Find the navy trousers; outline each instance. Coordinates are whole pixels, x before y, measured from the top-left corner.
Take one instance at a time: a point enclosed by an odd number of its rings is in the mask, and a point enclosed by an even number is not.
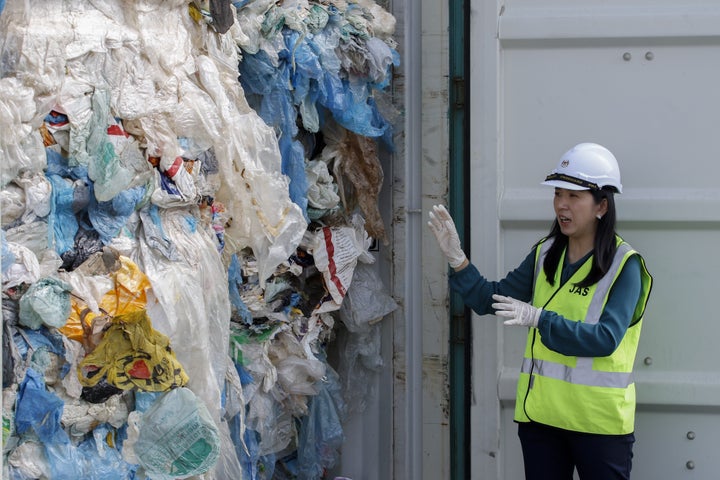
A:
[[[577,469],[580,480],[629,480],[632,465],[634,434],[620,435],[602,435],[573,432],[531,422],[518,424],[518,433],[522,447],[526,480],[573,480],[573,470]]]

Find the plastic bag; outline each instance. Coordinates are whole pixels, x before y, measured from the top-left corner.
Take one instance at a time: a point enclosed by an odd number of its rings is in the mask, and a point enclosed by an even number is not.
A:
[[[36,107],[34,99],[34,91],[21,83],[16,77],[0,78],[0,156],[3,160],[3,167],[0,171],[0,187],[4,187],[22,171],[37,172],[42,170],[45,163],[43,143],[39,131],[33,128],[31,123],[36,111]]]
[[[236,40],[240,40],[238,44],[244,50],[251,54],[257,53],[264,44],[263,39],[261,35],[265,14],[276,2],[273,0],[240,0],[237,15],[237,23],[240,27],[243,36],[237,36]]]
[[[104,316],[113,317],[128,313],[145,310],[147,303],[146,290],[151,288],[150,280],[132,260],[108,248],[104,253],[89,258],[86,264],[80,265],[78,273],[67,277],[69,283],[77,287],[76,296],[71,300],[72,306],[66,325],[59,330],[71,340],[83,342],[83,323],[95,333],[101,333],[105,323],[95,325],[95,320]],[[92,278],[92,275],[104,274],[105,278]],[[88,276],[81,279],[80,275]],[[83,312],[87,307],[90,311]]]
[[[328,170],[327,165],[324,161],[318,160],[313,160],[306,163],[305,170],[309,186],[308,193],[308,202],[309,206],[319,209],[329,210],[337,207],[340,199],[337,193],[337,184],[334,183],[333,179]]]
[[[194,216],[180,210],[169,210],[160,209],[157,214],[166,236],[176,246],[178,261],[171,261],[144,242],[140,242],[137,262],[146,274],[152,285],[152,302],[148,301],[148,313],[156,329],[169,337],[178,360],[184,367],[190,379],[186,386],[202,398],[215,420],[220,418],[221,393],[225,379],[227,350],[229,342],[230,307],[227,274],[217,250],[212,233],[199,227]]]
[[[10,248],[4,230],[0,230],[0,242],[2,250],[1,251],[1,269],[3,276],[11,267],[16,261],[16,257]]]
[[[100,343],[93,351],[87,354],[79,364],[80,381],[83,386],[90,387],[97,385],[100,380],[105,379],[109,384],[124,390],[135,388],[150,391],[162,391],[185,385],[189,379],[171,348],[169,340],[166,336],[153,329],[147,314],[143,309],[115,317],[109,328],[104,334]]]
[[[98,233],[101,241],[106,245],[110,244],[113,238],[119,234],[129,218],[137,207],[143,204],[146,198],[146,190],[145,186],[140,186],[124,190],[119,193],[109,201],[105,202],[96,201],[92,198],[88,210],[88,216],[94,228]]]
[[[325,286],[332,297],[332,301],[326,301],[317,312],[320,313],[339,309],[350,285],[358,259],[365,251],[364,240],[353,227],[324,227],[312,233],[308,232],[306,239],[308,251],[313,255],[317,269],[322,273]]]
[[[259,451],[260,456],[282,452],[297,436],[296,421],[292,414],[273,398],[271,394],[259,391],[248,401],[249,410],[246,419],[248,428],[257,432],[260,436]]]
[[[309,400],[309,414],[302,418],[301,425],[299,429],[298,450],[298,462],[299,478],[310,480],[323,478],[324,472],[332,468],[340,458],[340,451],[345,438],[342,426],[346,414],[345,403],[341,395],[341,388],[337,373],[328,366],[326,377],[318,384],[319,394]]]
[[[15,426],[17,433],[21,435],[30,431],[34,432],[42,443],[49,444],[67,442],[67,436],[62,428],[60,421],[64,402],[54,394],[46,390],[43,377],[33,369],[28,368],[24,379],[19,387],[15,415]]]
[[[7,242],[7,250],[5,253],[5,257],[8,262],[12,259],[14,263],[8,265],[4,265],[3,278],[3,288],[9,288],[14,287],[23,283],[31,284],[39,280],[41,274],[40,263],[34,253],[24,246],[16,243]]]
[[[135,477],[137,466],[128,464],[123,458],[116,443],[111,444],[116,432],[106,424],[100,424],[92,431],[92,435],[79,444],[77,448],[84,461],[84,474],[83,479],[96,480],[124,480]]]
[[[281,158],[275,133],[248,106],[246,111],[241,111],[235,96],[242,97],[239,86],[224,82],[217,67],[209,57],[197,57],[201,84],[210,95],[219,111],[223,112],[223,124],[228,126],[223,138],[215,138],[215,152],[223,182],[216,197],[225,207],[232,220],[225,230],[225,235],[242,245],[251,247],[258,260],[260,281],[262,285],[281,263],[287,260],[297,247],[307,226],[307,222],[301,209],[290,200],[288,180],[281,172]]]
[[[346,296],[339,310],[340,317],[350,332],[368,331],[370,325],[379,321],[397,308],[397,304],[392,297],[388,295],[381,279],[374,267],[364,263],[359,263],[355,268],[352,280]]]
[[[158,399],[141,417],[137,442],[135,446],[135,453],[140,463],[153,479],[162,480],[171,480],[205,473],[215,465],[219,457],[220,443],[218,430],[204,404],[187,388],[177,388],[168,392]]]
[[[2,228],[12,224],[24,214],[26,209],[25,192],[23,188],[13,182],[9,182],[0,192],[0,205]]]
[[[141,225],[141,236],[144,241],[142,243],[163,255],[166,259],[174,261],[179,260],[177,249],[168,235],[164,232],[162,222],[159,214],[160,210],[157,205],[149,205],[141,209],[138,213]]]
[[[229,297],[232,304],[232,320],[241,322],[250,325],[253,321],[252,316],[246,304],[244,303],[240,294],[240,288],[243,283],[241,268],[237,255],[233,253],[228,270]]]
[[[56,252],[61,255],[73,247],[75,235],[79,229],[79,225],[73,210],[74,196],[73,182],[69,179],[63,178],[57,175],[51,174],[47,176],[53,187],[51,210],[48,221],[48,225],[52,233],[52,245]]]
[[[98,201],[108,201],[126,189],[148,184],[152,180],[154,175],[152,167],[145,159],[139,148],[138,142],[124,130],[122,123],[110,117],[106,132],[96,133],[101,138],[96,141],[102,143],[96,147],[98,151],[91,158],[88,168],[88,177],[94,181],[94,193]],[[101,110],[109,115],[108,109]]]
[[[14,480],[16,478],[23,479],[28,479],[49,478],[50,473],[43,445],[33,441],[26,441],[19,445],[11,451],[7,458],[7,463],[11,468],[13,472],[10,478]]]
[[[396,20],[394,16],[382,7],[379,3],[374,0],[356,0],[354,1],[369,13],[369,28],[375,37],[382,39],[385,41],[392,41],[392,36],[395,30]]]
[[[80,227],[75,236],[75,241],[73,249],[67,251],[61,256],[62,260],[62,270],[68,271],[72,271],[79,267],[85,260],[94,254],[102,250],[103,244],[99,234],[96,230]]]
[[[333,126],[332,130],[327,130],[326,141],[327,145],[322,154],[322,159],[331,165],[340,190],[340,196],[347,211],[354,211],[356,201],[365,216],[365,228],[370,235],[386,244],[389,242],[385,230],[382,218],[378,208],[378,197],[382,186],[384,174],[378,158],[376,145],[373,139],[361,136],[349,131]]]
[[[8,242],[12,242],[24,246],[35,254],[39,256],[44,254],[48,248],[48,226],[47,222],[41,220],[30,223],[19,225],[13,228],[8,229],[5,233]]]
[[[223,418],[218,426],[220,441],[220,452],[216,463],[206,476],[208,480],[212,478],[219,480],[226,479],[243,479],[241,463],[236,451],[231,434],[228,422]]]
[[[343,396],[346,400],[349,412],[358,413],[364,411],[370,398],[376,390],[377,378],[384,364],[381,352],[381,337],[380,324],[372,324],[368,330],[357,332],[344,331],[338,334],[337,348],[341,352],[338,371],[342,380],[343,390]]]
[[[61,388],[57,392],[65,402],[65,406],[63,412],[61,421],[68,433],[75,438],[80,438],[92,431],[99,425],[108,424],[116,429],[120,429],[127,421],[129,413],[125,398],[121,395],[116,395],[110,396],[102,402],[85,401],[80,399],[73,398],[67,395],[63,395]]]
[[[299,206],[305,218],[307,219],[307,203],[308,205],[307,193],[308,185],[305,173],[305,161],[304,148],[300,142],[291,140],[288,135],[283,135],[280,139],[279,143],[283,159],[283,165],[282,172],[290,178],[289,189],[290,199]]]
[[[19,323],[31,329],[36,330],[42,325],[59,328],[65,325],[71,309],[70,300],[70,294],[72,287],[68,284],[56,278],[47,277],[32,284],[20,300]]]
[[[46,217],[50,213],[51,207],[51,194],[52,188],[50,183],[42,172],[32,173],[24,172],[13,181],[22,187],[25,193],[25,211],[22,217],[23,223],[29,223],[33,222],[38,218]]]

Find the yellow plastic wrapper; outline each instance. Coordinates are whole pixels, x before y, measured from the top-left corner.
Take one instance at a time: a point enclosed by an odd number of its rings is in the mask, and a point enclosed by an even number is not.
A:
[[[122,314],[145,309],[147,300],[145,291],[151,287],[149,279],[134,262],[124,256],[119,256],[120,268],[113,272],[115,288],[106,293],[99,304],[100,313],[96,313],[89,310],[83,301],[75,298],[71,298],[71,312],[67,324],[58,330],[69,338],[85,344],[88,334],[99,335],[105,326],[104,318],[97,317],[114,317]],[[104,321],[97,324],[96,319]]]
[[[170,342],[168,337],[152,328],[151,322],[145,310],[139,310],[114,317],[97,347],[82,360],[78,366],[79,382],[86,387],[94,387],[104,378],[108,383],[122,390],[128,390],[136,387],[145,391],[164,391],[185,385],[189,379],[170,346]]]

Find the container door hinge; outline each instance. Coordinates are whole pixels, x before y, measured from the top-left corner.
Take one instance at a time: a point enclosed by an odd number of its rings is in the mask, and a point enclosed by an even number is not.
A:
[[[464,108],[465,104],[465,81],[464,77],[453,77],[453,83],[454,107],[459,110]]]

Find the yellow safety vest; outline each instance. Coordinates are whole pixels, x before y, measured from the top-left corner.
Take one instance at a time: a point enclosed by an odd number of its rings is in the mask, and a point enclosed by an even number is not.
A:
[[[544,241],[536,248],[535,279],[532,304],[572,319],[592,324],[598,322],[612,286],[628,258],[637,254],[641,262],[642,288],[630,326],[616,350],[607,357],[579,357],[562,355],[544,346],[537,327],[529,330],[516,396],[515,421],[522,422],[532,421],[572,431],[600,434],[627,434],[633,432],[636,398],[632,372],[642,325],[642,319],[652,285],[652,279],[641,256],[617,236],[618,247],[610,269],[602,279],[593,286],[578,288],[574,286],[589,273],[592,263],[591,256],[566,283],[561,284],[561,268],[557,268],[554,286],[547,281],[542,268],[543,261],[552,241]]]

